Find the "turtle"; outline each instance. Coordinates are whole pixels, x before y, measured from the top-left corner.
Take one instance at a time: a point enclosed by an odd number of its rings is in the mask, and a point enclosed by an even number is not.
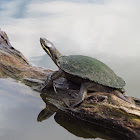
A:
[[[74,83],[81,85],[80,86],[79,92],[75,100],[72,104],[67,105],[71,107],[74,107],[80,104],[85,98],[88,92],[92,91],[97,92],[104,92],[111,93],[115,95],[125,101],[129,103],[132,103],[123,95],[125,91],[124,89],[125,83],[123,79],[115,74],[114,71],[101,61],[91,57],[82,55],[72,55],[66,56],[61,54],[51,42],[45,38],[40,38],[40,43],[45,52],[46,52],[57,66],[58,66],[59,70],[55,71],[48,75],[46,82],[45,80],[45,84],[42,88],[41,91],[46,91],[44,90],[48,89],[53,86],[53,81],[61,77],[63,77],[73,82]]]

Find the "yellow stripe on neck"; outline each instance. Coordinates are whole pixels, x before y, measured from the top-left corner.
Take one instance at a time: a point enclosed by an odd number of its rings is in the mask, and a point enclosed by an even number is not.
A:
[[[50,57],[52,58],[52,56],[48,48],[47,49],[43,43],[42,44],[43,48],[47,51]]]

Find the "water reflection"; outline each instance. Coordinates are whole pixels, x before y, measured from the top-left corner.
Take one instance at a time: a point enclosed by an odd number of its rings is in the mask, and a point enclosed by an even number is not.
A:
[[[0,139],[3,140],[38,140],[38,139],[42,140],[46,139],[51,140],[61,139],[62,140],[68,139],[73,140],[82,140],[85,138],[78,137],[70,133],[64,128],[54,121],[54,117],[55,113],[53,112],[48,115],[47,121],[40,122],[42,123],[37,122],[37,117],[40,111],[46,105],[42,101],[40,97],[39,93],[35,92],[28,87],[23,84],[11,79],[0,79],[0,131]],[[42,116],[42,120],[45,119],[45,114],[43,118]]]
[[[48,89],[44,92],[41,93],[42,100],[46,103],[46,107],[40,112],[37,118],[38,121],[41,122],[48,119],[53,115],[55,120],[58,124],[64,128],[69,132],[81,138],[91,138],[95,139],[96,138],[110,140],[126,140],[124,139],[130,140],[134,140],[134,139],[127,137],[123,132],[111,129],[111,126],[110,128],[106,126],[102,125],[96,124],[96,122],[90,122],[82,119],[85,117],[81,117],[73,114],[81,113],[77,110],[79,109],[73,109],[69,108],[65,105],[65,101],[68,101],[74,98],[73,97],[72,95],[76,93],[77,94],[79,90],[70,83],[64,79],[62,78],[57,79],[59,80],[54,81],[55,86],[57,93],[54,91],[53,87],[48,90]],[[71,89],[67,90],[64,88],[68,86]]]
[[[30,130],[36,123],[36,115],[37,115],[39,110],[41,109],[44,104],[40,101],[39,96],[39,94],[36,94],[38,93],[33,91],[28,87],[11,79],[0,79],[0,114],[1,112],[0,119],[0,139],[5,140],[16,140],[20,139],[21,140],[26,139],[27,135],[28,136],[33,134],[28,134],[29,132],[32,133],[32,131]],[[35,130],[35,129],[31,129],[33,130]],[[22,135],[25,134],[24,136]],[[22,138],[20,137],[23,136]]]
[[[37,139],[43,140],[47,138],[47,139],[54,140],[59,139],[64,140],[68,137],[70,138],[68,139],[73,139],[77,140],[77,138],[69,134],[55,122],[53,116],[48,119],[48,121],[40,123],[37,122],[37,118],[38,114],[40,111],[44,106],[44,104],[41,99],[39,93],[35,92],[28,87],[23,84],[11,79],[0,79],[0,130],[0,139],[3,140],[39,140]],[[55,136],[54,134],[55,131]]]
[[[46,103],[46,108],[41,111],[38,116],[38,121],[42,121],[48,119],[49,117],[55,113],[55,114],[54,118],[57,123],[64,128],[69,132],[75,135],[76,136],[84,138],[94,138],[92,139],[99,138],[109,140],[126,140],[124,139],[130,140],[129,138],[123,135],[118,133],[118,132],[105,128],[96,124],[90,123],[83,120],[81,120],[71,115],[65,114],[67,113],[62,113],[58,111],[57,111],[52,107],[47,104]]]
[[[39,122],[43,122],[42,121],[50,118],[56,111],[55,112],[52,108],[51,110],[51,106],[50,108],[49,105],[46,105],[46,109],[45,107],[39,114],[37,118],[38,123]]]
[[[58,100],[51,100],[51,97],[57,96],[56,94],[52,94],[52,92],[47,92],[47,98],[44,93],[42,97],[46,98],[42,99],[46,102],[46,107],[44,108],[45,105],[41,98],[39,94],[23,84],[15,81],[11,79],[0,79],[0,114],[1,112],[0,119],[0,139],[5,140],[19,140],[31,139],[29,140],[47,139],[54,140],[59,139],[63,140],[67,139],[78,140],[84,140],[85,138],[89,138],[99,140],[103,139],[110,140],[114,140],[129,139],[124,136],[119,134],[114,131],[101,127],[95,124],[84,121],[69,115],[63,112],[58,111],[58,109],[50,104],[52,101],[57,107],[58,103],[60,108],[64,101],[60,102],[61,97],[65,98],[69,97],[64,93],[59,96]]]

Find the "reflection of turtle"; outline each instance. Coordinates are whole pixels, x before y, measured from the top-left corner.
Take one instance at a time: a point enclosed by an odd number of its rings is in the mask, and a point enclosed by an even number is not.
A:
[[[48,76],[45,85],[42,89],[42,90],[50,88],[53,84],[53,80],[55,80],[59,78],[60,77],[64,77],[69,80],[76,83],[81,84],[80,90],[77,98],[74,103],[69,106],[73,107],[77,105],[82,102],[85,97],[87,93],[87,91],[92,91],[107,92],[112,93],[116,95],[122,99],[130,103],[132,103],[122,95],[125,84],[124,80],[119,77],[106,65],[100,61],[96,59],[87,56],[77,55],[63,56],[54,46],[51,42],[44,38],[40,38],[40,42],[43,48],[59,68],[59,71],[54,72]]]
[[[38,116],[37,119],[38,122],[42,122],[42,121],[47,119],[51,117],[55,112],[56,111],[51,110],[49,106],[49,105],[46,104],[46,108],[41,111]]]

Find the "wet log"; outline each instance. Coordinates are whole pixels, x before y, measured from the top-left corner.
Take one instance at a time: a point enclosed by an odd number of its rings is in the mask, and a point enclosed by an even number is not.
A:
[[[54,91],[53,86],[49,91],[48,89],[45,93],[41,93],[40,87],[44,82],[49,72],[53,72],[50,70],[48,70],[41,67],[36,67],[31,65],[21,52],[15,49],[10,43],[8,37],[6,33],[0,30],[0,78],[12,78],[18,81],[20,81],[29,86],[40,93],[42,98],[45,103],[46,101],[46,106],[53,106],[57,111],[64,112],[82,120],[89,122],[94,124],[95,123],[106,128],[113,130],[117,133],[124,135],[129,139],[133,139],[138,140],[140,139],[140,99],[133,97],[126,97],[136,104],[130,104],[122,100],[114,95],[109,93],[97,92],[89,93],[85,100],[78,106],[74,108],[70,108],[66,106],[65,102],[75,99],[77,95],[79,90],[73,88],[74,84],[69,82],[65,79],[59,79],[54,82],[57,92]]]

